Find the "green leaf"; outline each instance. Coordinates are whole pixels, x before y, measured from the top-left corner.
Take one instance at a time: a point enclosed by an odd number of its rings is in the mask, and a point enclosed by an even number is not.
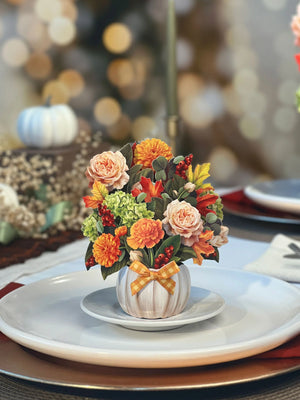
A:
[[[141,175],[152,180],[151,181],[155,180],[154,179],[154,174],[153,170],[149,168],[146,168],[141,171]]]
[[[171,246],[171,245],[174,247],[173,256],[175,256],[179,250],[180,248],[181,242],[180,235],[174,235],[176,236],[171,236],[169,237],[165,240],[163,242],[156,252],[155,254],[155,258],[158,257],[159,254],[164,253],[165,248]]]
[[[197,201],[196,198],[192,196],[189,196],[184,200],[189,203],[194,207],[198,206],[197,205]]]
[[[104,231],[104,227],[101,220],[98,220],[96,226],[98,232],[102,234]]]
[[[93,254],[93,242],[89,242],[89,244],[86,251],[85,258],[85,263]]]
[[[161,156],[159,156],[159,157],[154,160],[153,159],[152,166],[155,171],[159,171],[163,170],[167,167],[168,163],[168,161],[165,157]]]
[[[147,194],[143,192],[141,193],[137,196],[137,202],[140,203],[144,201],[147,196]]]
[[[155,202],[155,214],[154,219],[160,219],[160,220],[164,219],[164,211],[166,210],[167,206],[171,201],[171,199],[163,198],[157,198],[155,197],[153,201]]]
[[[106,268],[108,267],[101,266],[101,273],[104,280],[110,275],[117,272],[125,266],[127,265],[128,260],[125,256],[122,260],[123,261],[118,261],[114,263],[112,267]]]
[[[192,247],[183,246],[177,254],[178,258],[179,256],[182,261],[183,261],[187,260],[191,258],[197,258],[196,254]]]
[[[166,174],[164,170],[161,170],[155,173],[155,178],[157,181],[162,180],[160,181],[165,181],[167,178]]]
[[[131,147],[130,143],[127,143],[127,144],[123,146],[120,150],[120,151],[126,159],[127,166],[130,168],[132,163],[133,155],[132,147]]]
[[[179,164],[179,162],[184,160],[185,159],[184,156],[180,155],[176,157],[175,157],[173,161],[175,165]]]

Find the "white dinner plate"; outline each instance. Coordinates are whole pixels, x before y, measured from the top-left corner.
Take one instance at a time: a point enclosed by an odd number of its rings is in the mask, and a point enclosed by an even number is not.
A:
[[[220,314],[208,320],[162,332],[145,332],[135,331],[97,320],[83,312],[80,307],[80,302],[87,294],[100,289],[115,286],[116,275],[112,275],[103,282],[99,268],[69,274],[36,282],[18,289],[2,298],[0,302],[0,328],[4,334],[22,345],[49,355],[80,362],[110,366],[141,368],[159,368],[182,367],[219,363],[251,356],[276,347],[300,332],[300,291],[286,282],[273,278],[244,271],[214,267],[190,266],[192,284],[220,294],[225,299],[225,308]]]
[[[190,297],[184,310],[180,314],[162,319],[148,319],[136,318],[125,313],[120,306],[118,302],[115,287],[111,287],[98,290],[84,297],[80,304],[83,311],[95,318],[105,321],[109,323],[116,324],[130,329],[144,331],[160,331],[174,329],[184,325],[190,324],[205,320],[214,317],[224,309],[225,303],[222,297],[215,293],[198,287],[192,287]]]
[[[244,191],[247,197],[259,204],[268,207],[278,210],[298,214],[296,215],[300,214],[300,179],[285,179],[281,180],[277,180],[260,182],[252,185],[247,186]]]

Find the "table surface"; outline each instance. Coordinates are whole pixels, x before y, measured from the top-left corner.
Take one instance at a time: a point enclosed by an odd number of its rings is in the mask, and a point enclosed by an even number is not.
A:
[[[4,375],[0,375],[0,400],[7,400],[48,399],[59,400],[120,399],[129,399],[133,400],[141,397],[144,399],[160,398],[167,399],[178,399],[187,394],[190,399],[197,399],[201,398],[211,400],[225,399],[232,400],[281,400],[293,400],[300,399],[300,370],[296,371],[265,379],[245,383],[208,388],[182,390],[150,391],[131,391],[93,390],[35,383],[25,380],[19,379]],[[287,235],[296,239],[300,239],[300,226],[254,221],[225,214],[224,224],[229,226],[231,236],[248,239],[270,242],[273,237],[278,233],[282,233]]]

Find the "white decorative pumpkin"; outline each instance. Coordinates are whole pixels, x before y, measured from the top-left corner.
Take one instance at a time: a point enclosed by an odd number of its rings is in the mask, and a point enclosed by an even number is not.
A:
[[[19,115],[17,123],[17,129],[20,140],[27,146],[30,147],[46,148],[53,147],[65,146],[71,143],[77,135],[78,127],[78,122],[75,114],[71,108],[67,105],[50,105],[46,104],[45,106],[32,107],[24,110]]]
[[[170,294],[160,283],[154,280],[150,282],[142,289],[134,295],[132,296],[130,284],[140,275],[126,267],[122,268],[118,274],[116,288],[118,300],[121,307],[125,312],[135,317],[151,319],[164,318],[179,314],[185,307],[190,296],[191,282],[189,270],[184,264],[179,264],[180,271],[171,277],[176,283],[174,294]]]
[[[0,183],[0,197],[3,197],[4,201],[4,205],[12,208],[16,208],[19,204],[19,202],[17,194],[15,190],[10,186],[6,184]]]

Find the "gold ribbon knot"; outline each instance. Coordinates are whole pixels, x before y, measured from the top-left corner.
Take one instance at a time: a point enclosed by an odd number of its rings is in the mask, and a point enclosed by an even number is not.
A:
[[[155,280],[165,288],[170,294],[174,294],[176,283],[171,277],[180,271],[180,269],[174,260],[167,264],[163,267],[158,270],[153,271],[148,269],[144,264],[139,261],[135,261],[130,265],[129,269],[135,272],[139,275],[137,279],[131,283],[131,291],[132,295],[136,294],[150,282],[153,280]]]

